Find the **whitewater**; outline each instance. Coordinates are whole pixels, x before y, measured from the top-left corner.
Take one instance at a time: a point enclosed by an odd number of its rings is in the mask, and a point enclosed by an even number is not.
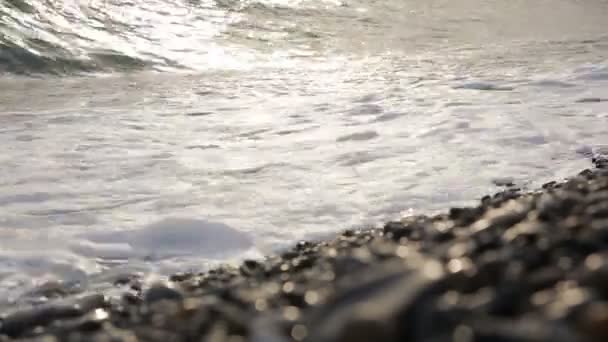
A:
[[[58,283],[73,292],[106,289],[111,292],[114,279],[134,272],[152,280],[179,271],[200,271],[214,264],[261,257],[304,239],[323,238],[343,229],[372,226],[388,219],[471,204],[509,182],[525,190],[590,167],[590,156],[608,147],[608,0],[498,1],[384,0],[380,1],[280,0],[111,0],[105,1],[1,0],[0,15],[0,306],[48,300],[36,289]]]

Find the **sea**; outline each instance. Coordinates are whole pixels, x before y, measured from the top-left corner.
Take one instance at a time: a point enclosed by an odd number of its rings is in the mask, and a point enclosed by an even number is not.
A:
[[[307,239],[324,239],[341,230],[373,227],[405,215],[432,214],[456,206],[473,206],[483,195],[499,191],[509,184],[525,191],[548,181],[563,179],[591,166],[590,157],[608,146],[608,0],[599,0],[0,0],[0,307],[43,302],[56,286],[75,292],[114,291],[114,280],[132,273],[147,281],[160,281],[173,272],[200,272],[219,264],[236,264],[244,258],[260,258]]]

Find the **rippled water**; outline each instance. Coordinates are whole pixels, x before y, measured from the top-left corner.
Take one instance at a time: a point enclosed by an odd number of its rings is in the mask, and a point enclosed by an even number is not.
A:
[[[585,152],[608,144],[608,1],[595,0],[509,1],[343,1],[195,1],[74,1],[2,0],[0,10],[0,128],[0,303],[24,299],[29,289],[54,278],[77,283],[84,288],[101,286],[116,273],[138,271],[153,275],[263,254],[303,238],[319,237],[344,228],[371,224],[407,213],[431,212],[453,205],[465,205],[498,188],[491,181],[506,178],[525,188],[575,173],[590,164]]]

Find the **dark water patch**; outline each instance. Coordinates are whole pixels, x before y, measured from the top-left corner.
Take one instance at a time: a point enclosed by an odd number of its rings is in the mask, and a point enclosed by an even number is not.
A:
[[[0,196],[0,205],[4,206],[19,203],[41,203],[59,197],[66,197],[66,195],[59,195],[42,192],[35,192],[31,193],[16,194]]]
[[[376,160],[384,158],[386,156],[380,154],[369,151],[354,151],[356,152],[351,152],[343,154],[338,157],[336,161],[340,166],[351,167],[368,163],[376,161]]]
[[[211,90],[199,90],[201,91],[196,91],[195,94],[201,96],[218,95],[221,93]]]
[[[376,131],[370,130],[368,131],[358,132],[350,134],[345,135],[337,138],[336,140],[337,142],[354,141],[364,141],[373,139],[378,137],[379,135]]]
[[[82,117],[73,115],[68,115],[66,116],[58,116],[47,119],[46,122],[49,124],[55,124],[59,125],[66,124],[71,124],[80,120],[82,120]]]
[[[545,136],[539,135],[532,135],[528,136],[514,137],[497,139],[496,142],[500,144],[503,144],[507,146],[517,146],[523,148],[529,147],[531,145],[536,146],[548,144],[549,142]]]
[[[289,135],[301,132],[303,130],[292,129],[294,130],[283,130],[276,132],[276,134],[282,136]]]
[[[454,107],[469,106],[474,104],[470,102],[468,102],[456,101],[452,101],[444,104],[445,107]]]
[[[314,111],[317,112],[324,112],[329,111],[332,106],[329,104],[325,103],[323,104],[319,104],[314,106]]]
[[[470,82],[454,86],[453,89],[479,90],[484,91],[510,91],[514,90],[514,87],[502,85],[486,82]]]
[[[198,149],[202,150],[213,149],[217,149],[222,148],[218,145],[214,144],[208,144],[206,145],[192,145],[185,147],[188,149]]]
[[[571,83],[562,81],[554,80],[539,80],[541,81],[536,81],[531,83],[532,86],[546,87],[555,88],[571,88],[576,86],[577,85]]]
[[[126,126],[132,130],[143,131],[147,128],[144,125],[132,124],[128,125]]]
[[[239,111],[243,109],[242,107],[221,107],[217,108],[217,111],[224,112],[234,112]],[[235,99],[238,97],[236,96],[232,97],[227,97],[227,98],[231,99]]]
[[[348,114],[353,115],[370,115],[379,114],[383,112],[383,107],[379,105],[375,104],[363,104],[358,106],[357,106],[349,110]]]
[[[469,122],[461,121],[459,122],[455,122],[453,126],[455,130],[456,129],[468,129],[470,128],[470,124]]]
[[[403,115],[404,114],[400,113],[393,112],[391,113],[386,113],[378,116],[371,122],[384,122],[391,121],[397,119]]]
[[[374,93],[370,94],[364,95],[359,98],[354,100],[354,102],[359,103],[367,103],[376,101],[380,100],[380,96],[377,94],[372,94]]]
[[[596,103],[608,101],[608,98],[607,98],[588,97],[585,98],[582,98],[575,101],[577,103]]]
[[[255,140],[263,139],[260,135],[268,132],[272,130],[268,128],[263,128],[265,129],[259,129],[241,133],[236,136],[239,138],[245,138]]]
[[[295,134],[310,131],[316,129],[320,127],[321,126],[316,124],[314,125],[310,125],[302,128],[286,129],[280,130],[274,133],[277,135],[282,136],[283,136]]]
[[[208,112],[203,111],[199,112],[195,112],[187,113],[184,115],[194,117],[207,116],[213,114],[213,112]]]
[[[19,135],[14,139],[21,142],[30,142],[32,141],[41,139],[42,138],[33,135],[27,134],[22,134],[24,135]]]
[[[239,176],[245,176],[258,175],[271,170],[279,168],[283,168],[290,165],[287,163],[276,162],[278,163],[268,163],[256,166],[227,170],[221,172],[226,175]]]
[[[577,154],[587,158],[589,158],[593,157],[594,153],[593,148],[589,146],[585,145],[583,145],[578,147],[577,147],[575,151]]]

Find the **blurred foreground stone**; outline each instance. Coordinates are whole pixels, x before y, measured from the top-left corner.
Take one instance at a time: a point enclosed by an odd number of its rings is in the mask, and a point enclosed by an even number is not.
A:
[[[605,159],[597,157],[595,168],[563,182],[550,182],[537,191],[524,193],[512,188],[492,196],[486,196],[474,208],[453,208],[441,215],[408,217],[398,222],[389,222],[381,229],[346,231],[332,241],[302,242],[281,254],[258,261],[248,259],[238,268],[225,267],[199,274],[175,274],[167,282],[143,286],[135,280],[125,278],[120,285],[133,281],[132,289],[120,301],[109,301],[102,296],[69,297],[60,301],[4,314],[0,326],[0,341],[149,341],[276,342],[299,341],[323,342],[406,341],[444,342],[503,341],[608,341],[608,171]]]

